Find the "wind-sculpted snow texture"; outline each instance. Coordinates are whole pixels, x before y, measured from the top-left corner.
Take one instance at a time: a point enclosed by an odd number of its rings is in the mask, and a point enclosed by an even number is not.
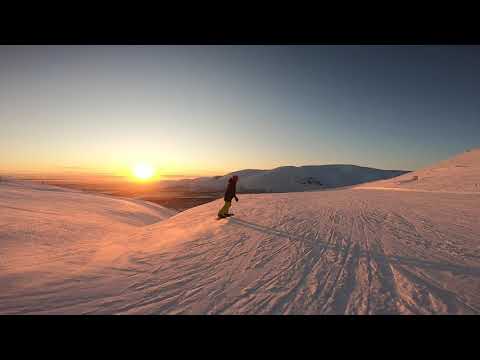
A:
[[[118,293],[117,283],[110,283],[100,274],[108,269],[112,273],[116,272],[114,265],[116,257],[128,251],[130,237],[142,226],[155,223],[175,214],[175,212],[152,203],[91,194],[50,186],[25,182],[1,181],[0,186],[0,313],[42,313],[47,312],[68,313],[70,307],[78,303],[87,303],[94,307],[96,302],[101,302],[104,296]]]

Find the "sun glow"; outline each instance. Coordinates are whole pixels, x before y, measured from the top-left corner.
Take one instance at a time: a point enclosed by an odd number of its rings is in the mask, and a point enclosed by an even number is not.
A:
[[[147,180],[153,177],[154,173],[154,169],[151,165],[145,164],[138,164],[134,166],[133,172],[135,177],[142,180]]]

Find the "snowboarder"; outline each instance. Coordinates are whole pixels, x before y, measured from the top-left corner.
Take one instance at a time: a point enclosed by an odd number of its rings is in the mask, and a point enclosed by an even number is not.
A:
[[[234,197],[238,203],[238,199],[236,195],[236,185],[238,180],[238,176],[234,175],[236,176],[233,176],[229,179],[227,188],[225,192],[224,199],[225,203],[218,213],[218,217],[221,218],[225,218],[229,216],[230,216],[234,215],[229,213],[228,212],[231,206],[231,202]]]

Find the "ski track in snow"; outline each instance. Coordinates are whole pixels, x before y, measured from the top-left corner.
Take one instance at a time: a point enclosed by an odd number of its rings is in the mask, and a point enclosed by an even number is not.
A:
[[[480,194],[455,191],[453,186],[447,191],[425,189],[361,191],[357,188],[318,192],[246,195],[239,195],[240,201],[231,207],[236,216],[216,221],[216,213],[223,203],[222,199],[173,215],[164,209],[116,199],[111,199],[63,192],[48,203],[44,197],[57,193],[9,191],[0,188],[0,313],[151,314],[480,314]]]
[[[193,239],[162,249],[162,265],[142,274],[129,290],[136,289],[128,306],[116,309],[119,313],[294,314],[434,314],[443,313],[476,314],[480,306],[480,245],[476,236],[480,229],[475,220],[479,214],[479,199],[450,195],[445,198],[432,199],[430,194],[409,194],[400,200],[395,193],[341,191],[321,194],[316,193],[242,197],[242,204],[237,207],[236,216],[217,225],[204,219],[205,232],[192,223]],[[187,223],[192,220],[187,214],[181,214],[154,228],[157,232],[170,221]],[[216,207],[211,204],[201,206],[206,218]],[[157,255],[145,255],[144,260],[154,263]],[[424,206],[433,200],[438,207]],[[265,207],[258,207],[260,201]]]
[[[64,272],[43,274],[44,279],[33,286],[12,287],[0,295],[0,313],[11,313],[223,314],[478,314],[480,307],[480,248],[479,235],[480,196],[449,194],[406,193],[399,197],[397,192],[344,190],[336,192],[259,195],[245,195],[234,206],[236,216],[218,222],[213,215],[222,202],[217,201],[186,211],[171,218],[128,233],[129,241],[117,252],[113,251],[123,237],[109,235],[109,242],[102,243],[106,253],[116,253],[97,264],[82,260],[93,247],[81,243],[73,255],[58,250],[57,260]],[[66,263],[74,260],[74,273],[65,272]],[[2,283],[9,279],[1,276]],[[39,275],[27,272],[26,276]]]

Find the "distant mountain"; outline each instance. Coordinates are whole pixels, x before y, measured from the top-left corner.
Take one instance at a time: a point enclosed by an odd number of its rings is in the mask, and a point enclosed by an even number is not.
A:
[[[183,189],[193,191],[222,191],[230,177],[234,175],[239,176],[239,182],[237,186],[239,191],[260,192],[297,192],[354,185],[377,180],[392,178],[407,173],[407,171],[395,170],[384,170],[366,167],[351,165],[321,165],[319,166],[288,166],[280,167],[270,170],[247,169],[233,172],[223,176],[209,177],[204,177],[193,179],[187,179],[175,181],[161,181],[160,186],[169,188]]]

